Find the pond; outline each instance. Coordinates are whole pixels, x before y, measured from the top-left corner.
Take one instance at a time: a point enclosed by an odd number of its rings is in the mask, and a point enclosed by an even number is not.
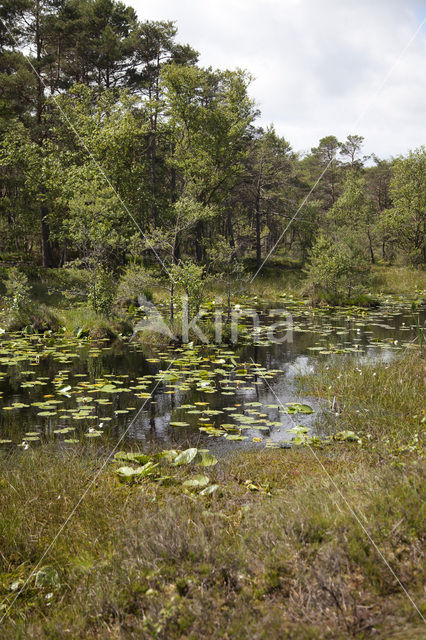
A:
[[[273,306],[253,305],[260,318],[259,328],[254,327],[249,305],[242,305],[238,324],[239,338],[236,344],[183,345],[154,348],[137,342],[119,341],[113,344],[57,334],[45,336],[3,333],[0,338],[0,440],[2,448],[7,449],[17,446],[32,447],[52,438],[63,448],[91,442],[103,447],[119,441],[137,441],[143,448],[205,445],[219,453],[238,447],[288,446],[294,434],[291,430],[296,424],[312,427],[318,407],[312,399],[297,396],[296,374],[314,370],[319,360],[355,357],[358,363],[366,359],[387,359],[416,340],[415,319],[406,302],[393,300],[374,310],[353,309],[313,310],[302,301],[288,298]],[[292,315],[292,330],[275,334],[284,341],[274,341],[268,328],[274,323],[285,318],[289,311]]]

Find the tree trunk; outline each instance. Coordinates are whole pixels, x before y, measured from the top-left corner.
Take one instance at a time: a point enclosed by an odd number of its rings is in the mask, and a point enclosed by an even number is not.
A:
[[[156,137],[156,133],[155,128],[152,133],[151,146],[150,153],[151,151],[151,198],[152,196],[151,212],[152,224],[154,228],[158,226],[157,206],[156,202],[157,188],[156,161],[157,152]]]
[[[233,229],[231,214],[232,213],[228,212],[227,219],[227,229],[231,248],[235,248],[235,240],[234,236]]]
[[[36,83],[37,87],[36,102],[36,113],[37,127],[38,145],[42,145],[43,136],[41,128],[44,97],[43,84],[41,76],[41,67],[42,43],[40,29],[40,2],[36,2],[35,25],[35,31],[34,35],[36,50]],[[48,213],[46,205],[42,204],[40,208],[41,238],[42,261],[43,267],[53,267],[53,256],[52,247],[50,241],[50,229],[47,217]]]
[[[255,218],[256,240],[256,261],[257,269],[261,268],[261,235],[260,212],[260,189],[258,188],[256,196],[255,207]]]
[[[202,236],[203,232],[202,223],[201,221],[198,221],[196,225],[195,252],[196,250],[196,259],[199,264],[202,262],[203,255],[202,246]]]
[[[40,209],[41,233],[42,255],[42,263],[43,267],[51,268],[55,266],[53,256],[52,246],[50,240],[50,227],[47,221],[47,217],[48,213],[47,207],[43,205]]]
[[[160,62],[159,53],[157,56],[157,76],[155,80],[155,107],[154,112],[151,116],[151,192],[152,198],[151,213],[153,228],[157,227],[158,223],[157,194],[157,174],[156,170],[157,152],[157,135],[158,113],[159,91],[159,84]],[[150,98],[152,94],[150,89]]]
[[[372,244],[372,240],[371,235],[369,230],[367,230],[367,232],[369,243],[369,247],[371,259],[372,264],[375,264],[375,257]]]

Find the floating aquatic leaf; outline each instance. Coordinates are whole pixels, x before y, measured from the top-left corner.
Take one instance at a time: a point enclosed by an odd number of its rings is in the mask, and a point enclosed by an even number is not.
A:
[[[198,452],[198,448],[190,448],[186,450],[185,450],[181,453],[175,458],[174,463],[176,465],[188,464],[192,462],[196,456]]]
[[[207,476],[203,475],[197,475],[181,483],[186,487],[204,487],[209,483],[209,479]]]
[[[173,462],[176,458],[178,456],[178,452],[175,450],[164,450],[160,452],[155,454],[154,455],[153,457],[157,459],[165,458],[168,462]]]
[[[314,413],[313,409],[309,405],[301,403],[287,403],[287,407],[283,410],[289,413],[299,413],[310,414]]]
[[[144,454],[120,451],[114,455],[114,459],[136,462],[140,464],[145,464],[150,461],[150,457]]]
[[[310,430],[309,428],[303,425],[298,425],[294,427],[287,430],[291,433],[301,434],[305,434],[309,432]]]
[[[101,392],[106,393],[116,393],[120,392],[120,388],[112,384],[105,384],[100,390]]]
[[[211,466],[216,465],[218,461],[216,457],[211,454],[208,450],[203,449],[198,451],[197,455],[194,460],[194,463],[200,466]]]
[[[213,494],[218,488],[219,490],[219,485],[215,484],[211,485],[210,485],[204,488],[199,494],[200,495],[204,496]]]
[[[116,472],[120,477],[121,478],[126,479],[130,479],[134,477],[137,473],[137,472],[136,468],[123,466],[116,470]]]
[[[154,464],[151,460],[142,466],[136,468],[124,466],[119,468],[116,472],[120,479],[128,480],[139,479],[152,475],[156,471],[154,470],[158,467],[158,463]]]

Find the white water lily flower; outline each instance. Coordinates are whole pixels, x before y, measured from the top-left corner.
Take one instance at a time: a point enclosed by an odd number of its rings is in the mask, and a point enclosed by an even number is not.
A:
[[[98,427],[100,429],[104,428],[103,427],[103,424],[105,423],[101,422]]]

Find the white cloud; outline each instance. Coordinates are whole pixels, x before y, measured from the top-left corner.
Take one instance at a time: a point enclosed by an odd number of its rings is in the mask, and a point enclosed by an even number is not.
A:
[[[366,138],[366,152],[374,152],[383,157],[399,154],[426,143],[426,85],[424,81],[426,50],[426,23],[400,60],[396,61],[426,14],[426,0],[272,0],[129,0],[141,19],[169,19],[177,21],[179,42],[187,42],[200,52],[201,65],[223,68],[244,67],[256,77],[250,90],[262,111],[261,124],[274,122],[279,133],[287,138],[296,150],[308,149],[317,144],[319,138],[332,133],[343,139],[349,133],[359,133]],[[377,97],[372,99],[393,66],[393,70]],[[354,130],[354,124],[365,110],[365,114]]]

